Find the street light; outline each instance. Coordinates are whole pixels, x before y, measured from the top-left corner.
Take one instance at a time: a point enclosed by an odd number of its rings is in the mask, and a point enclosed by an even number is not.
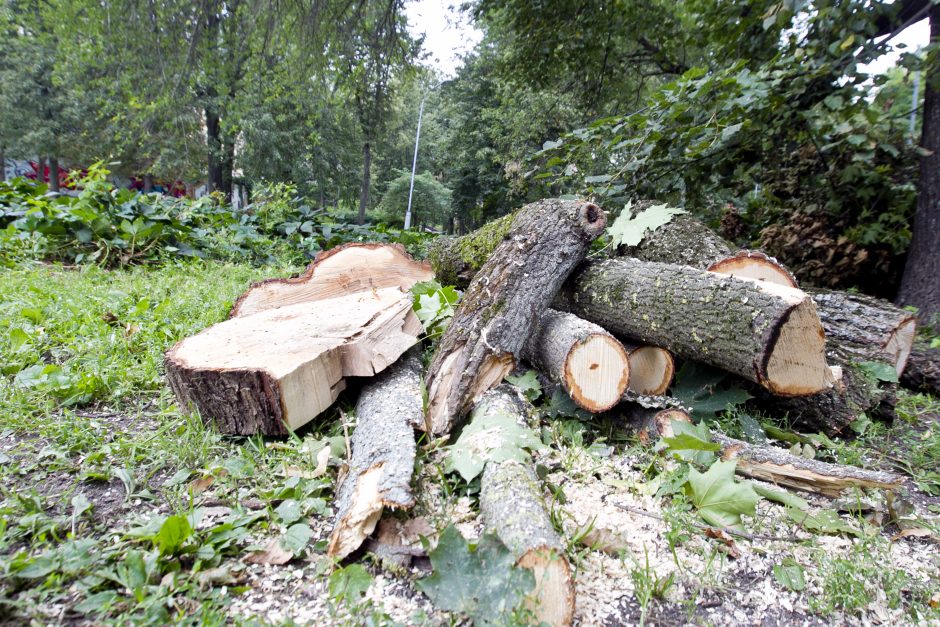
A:
[[[412,199],[418,152],[424,103],[428,92],[425,92],[419,107],[419,115],[417,127],[415,148],[414,152],[413,163],[409,192],[408,203],[404,223],[404,229],[409,229],[411,225],[411,213]]]

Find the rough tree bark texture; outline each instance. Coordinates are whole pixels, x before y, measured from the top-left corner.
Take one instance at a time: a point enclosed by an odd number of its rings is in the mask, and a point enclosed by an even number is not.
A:
[[[398,244],[349,243],[319,253],[300,276],[284,279],[270,279],[254,283],[233,305],[230,317],[242,316],[297,303],[318,301],[363,291],[370,291],[390,287],[398,287],[407,292],[415,283],[432,279],[433,275],[429,264],[415,260]]]
[[[847,488],[876,488],[889,490],[899,488],[903,480],[894,473],[870,471],[852,466],[833,464],[793,455],[779,447],[754,445],[716,433],[712,437],[722,447],[721,458],[736,461],[736,470],[739,474],[787,487],[817,493],[834,498]]]
[[[909,356],[916,332],[916,321],[912,314],[886,301],[860,294],[823,290],[808,290],[815,302],[828,341],[836,342],[846,353],[860,361],[885,361],[893,365],[899,375],[903,372]]]
[[[904,387],[940,396],[940,348],[931,348],[925,340],[916,340],[905,369],[901,377],[901,383]]]
[[[647,396],[645,397],[636,397],[632,400],[623,403],[618,408],[625,427],[635,432],[642,443],[649,445],[654,444],[662,437],[672,437],[674,434],[672,426],[673,421],[691,423],[690,415],[676,399],[660,396]]]
[[[439,282],[445,285],[454,285],[461,288],[465,288],[493,250],[508,235],[517,211],[490,222],[469,234],[459,237],[439,237],[429,246],[428,259]]]
[[[618,403],[629,382],[630,376],[630,364],[628,355],[622,344],[600,326],[586,321],[572,314],[547,309],[520,353],[522,358],[549,375],[562,386],[579,406],[591,412],[605,411]]]
[[[612,332],[665,348],[681,357],[710,364],[758,383],[775,394],[791,396],[817,393],[831,385],[831,376],[825,361],[823,332],[812,299],[800,290],[768,283],[741,279],[677,265],[645,262],[630,257],[583,264],[566,284],[554,306],[599,324]]]
[[[918,203],[912,226],[912,238],[897,300],[900,304],[917,306],[920,322],[933,325],[940,331],[940,322],[934,317],[940,315],[940,274],[937,270],[937,252],[940,248],[940,67],[934,62],[926,74],[926,81],[921,146],[926,153],[921,158]],[[933,4],[929,10],[931,43],[940,43],[940,5]]]
[[[797,281],[790,272],[775,259],[759,251],[745,251],[734,252],[730,244],[711,229],[690,215],[676,215],[667,223],[647,234],[637,246],[619,248],[618,253],[646,261],[678,264],[740,277],[764,280],[791,287],[797,287]],[[653,203],[645,202],[646,206]]]
[[[357,424],[352,436],[352,454],[348,473],[337,491],[336,500],[337,512],[328,547],[328,555],[340,559],[355,551],[372,532],[385,507],[401,509],[412,507],[414,503],[411,482],[415,459],[414,428],[423,422],[420,352],[414,347],[395,364],[379,375],[362,389],[356,407]]]
[[[827,355],[828,361],[839,373],[831,389],[813,395],[783,398],[768,394],[762,389],[751,390],[756,396],[748,403],[774,416],[787,416],[803,426],[820,430],[829,435],[837,435],[845,431],[848,426],[864,413],[871,417],[890,414],[895,402],[896,384],[876,381],[872,376],[859,370],[854,357],[839,348],[838,343],[829,341]]]
[[[447,434],[483,392],[499,383],[512,368],[539,316],[544,312],[566,278],[585,255],[591,242],[603,232],[606,222],[604,212],[593,203],[551,199],[527,205],[519,211],[510,230],[471,282],[440,342],[430,367],[427,380],[428,396],[428,423],[434,435]]]

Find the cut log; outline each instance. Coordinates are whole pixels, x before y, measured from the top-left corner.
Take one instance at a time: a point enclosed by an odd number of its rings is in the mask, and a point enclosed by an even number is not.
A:
[[[675,216],[667,223],[647,234],[637,246],[619,248],[618,253],[643,260],[664,263],[673,263],[749,279],[765,281],[790,287],[798,287],[796,279],[781,263],[761,252],[745,250],[734,252],[730,244],[711,229],[695,218],[687,214]],[[643,201],[644,208],[654,203],[650,201]]]
[[[518,212],[509,231],[472,280],[442,338],[430,366],[427,380],[428,396],[428,425],[434,435],[447,435],[485,390],[497,385],[512,368],[534,326],[574,267],[583,259],[592,241],[603,232],[606,222],[603,211],[592,203],[552,199],[527,205]]]
[[[397,287],[388,287],[320,301],[289,305],[227,320],[179,342],[165,356],[166,377],[182,407],[195,406],[205,421],[214,423],[222,433],[242,435],[256,434],[281,435],[298,428],[329,407],[345,386],[343,376],[371,376],[387,367],[416,342],[423,329],[412,309],[412,297]]]
[[[919,339],[915,341],[904,371],[901,377],[901,383],[904,387],[940,396],[940,348],[931,348],[925,340]]]
[[[892,473],[865,470],[857,467],[823,462],[793,455],[779,447],[754,445],[716,433],[712,437],[721,447],[721,457],[725,460],[734,460],[737,466],[736,470],[739,474],[790,488],[811,492],[834,498],[847,488],[874,488],[892,490],[901,486],[902,478]]]
[[[621,414],[624,426],[636,434],[641,443],[649,445],[654,444],[662,437],[672,437],[674,434],[672,425],[673,421],[690,423],[691,419],[688,411],[681,407],[677,400],[666,397],[647,396],[638,398],[621,404],[617,409]]]
[[[639,395],[662,395],[670,386],[674,376],[674,361],[670,351],[654,346],[623,343],[629,357],[630,374],[629,391]]]
[[[415,460],[414,426],[423,422],[421,367],[420,352],[413,348],[400,360],[367,384],[361,391],[356,408],[357,423],[351,439],[352,455],[347,473],[336,494],[337,513],[328,547],[328,556],[341,559],[355,551],[373,531],[385,507],[401,509],[412,507],[414,503],[411,481]]]
[[[841,349],[858,361],[885,361],[891,364],[899,375],[903,372],[912,348],[916,331],[916,319],[913,314],[884,300],[859,294],[837,291],[808,289],[815,302],[828,340],[837,342]]]
[[[780,416],[787,415],[793,422],[808,428],[820,430],[831,436],[843,433],[848,426],[863,414],[873,417],[890,415],[893,409],[897,384],[875,380],[873,376],[860,370],[853,356],[842,350],[837,341],[828,341],[827,361],[832,365],[834,383],[830,389],[813,395],[785,398],[774,396],[761,389],[751,389],[755,396],[748,404],[771,415]]]
[[[486,529],[496,534],[515,556],[518,566],[532,570],[536,584],[525,605],[533,612],[537,621],[553,625],[568,625],[572,624],[575,601],[575,590],[563,543],[554,529],[542,495],[540,484],[531,465],[513,461],[486,464],[481,482],[480,508]],[[513,416],[518,424],[527,424],[531,416],[531,406],[506,386],[501,386],[486,393],[474,407],[472,416],[473,420],[494,414]]]
[[[627,353],[620,342],[598,325],[583,320],[572,314],[548,310],[540,319],[535,330],[530,336],[522,351],[522,358],[549,375],[565,389],[577,405],[591,412],[605,411],[618,403],[628,384],[631,375],[630,364]]]
[[[311,302],[345,296],[353,293],[395,287],[407,292],[416,282],[431,280],[433,275],[429,263],[416,261],[398,244],[350,243],[318,253],[315,259],[300,276],[286,279],[270,279],[253,284],[234,304],[230,317],[243,316],[298,303]]]
[[[444,285],[454,285],[460,288],[466,288],[476,273],[499,243],[505,239],[511,228],[518,212],[514,212],[490,222],[473,232],[460,237],[439,237],[430,245],[428,252],[428,259],[438,281]]]
[[[626,257],[583,264],[569,279],[554,306],[596,323],[614,333],[666,348],[680,357],[705,362],[758,383],[775,394],[786,396],[814,394],[831,386],[831,375],[825,360],[824,335],[812,298],[800,290],[761,281],[751,281],[677,265],[647,262]]]

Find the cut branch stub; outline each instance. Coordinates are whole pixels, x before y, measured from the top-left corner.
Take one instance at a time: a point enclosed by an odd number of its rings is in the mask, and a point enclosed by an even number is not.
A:
[[[628,389],[635,394],[644,395],[661,395],[669,388],[674,376],[674,361],[670,351],[654,346],[623,343],[628,355],[630,370],[630,379]]]
[[[602,233],[606,224],[604,212],[596,205],[586,202],[551,199],[526,205],[516,215],[509,230],[471,282],[441,340],[430,366],[427,380],[428,396],[428,423],[434,435],[447,435],[482,393],[498,384],[511,370],[534,326],[574,267],[583,259],[592,241]]]
[[[370,292],[361,292],[323,301],[296,304],[229,319],[181,341],[166,353],[165,362],[168,381],[182,406],[194,405],[205,420],[214,422],[222,433],[244,435],[256,434],[282,435],[301,426],[330,406],[345,386],[344,376],[370,376],[385,368],[416,342],[423,330],[411,307],[412,298],[395,286]]]
[[[583,264],[566,284],[554,306],[595,322],[615,333],[665,348],[683,358],[705,362],[758,383],[775,394],[789,396],[811,394],[827,389],[831,384],[832,377],[825,360],[825,338],[812,298],[800,290],[761,281],[746,280],[678,265],[646,262],[626,257]]]
[[[286,279],[270,279],[255,283],[235,302],[230,317],[242,316],[297,303],[319,301],[347,295],[353,293],[391,287],[397,287],[406,292],[416,283],[433,279],[433,273],[428,263],[415,261],[400,244],[349,243],[318,253],[315,259],[300,276]]]
[[[415,460],[414,426],[422,422],[421,364],[420,355],[416,349],[411,349],[404,357],[364,387],[360,394],[356,409],[357,424],[352,436],[352,453],[348,473],[339,488],[336,497],[337,514],[328,547],[328,556],[341,559],[356,550],[373,531],[385,507],[400,509],[413,507],[414,499],[410,486]]]
[[[674,431],[672,425],[673,421],[690,423],[691,419],[689,413],[679,405],[678,401],[665,397],[644,397],[648,401],[644,403],[633,401],[623,403],[618,409],[622,414],[625,427],[635,432],[638,438],[643,444],[650,445],[654,444],[661,438],[674,436]]]
[[[572,314],[548,310],[541,318],[535,330],[530,336],[522,352],[522,357],[560,383],[577,405],[591,412],[605,411],[618,403],[630,380],[630,362],[626,351],[620,342],[598,325],[583,320]]]

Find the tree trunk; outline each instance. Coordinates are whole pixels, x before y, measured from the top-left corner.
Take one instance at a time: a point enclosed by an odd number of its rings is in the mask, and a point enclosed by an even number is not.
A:
[[[926,341],[918,339],[915,343],[904,371],[901,377],[901,384],[907,388],[929,393],[940,397],[940,348],[930,348]]]
[[[596,323],[615,333],[666,349],[683,358],[699,361],[718,367],[760,384],[774,394],[789,396],[812,394],[827,389],[831,382],[831,375],[825,361],[824,334],[812,299],[800,290],[759,281],[746,280],[682,266],[639,261],[630,257],[583,264],[565,285],[554,306]]]
[[[892,473],[866,470],[852,466],[828,463],[791,454],[786,450],[777,447],[754,445],[719,434],[713,432],[712,437],[721,447],[721,458],[736,461],[736,472],[745,476],[791,488],[820,494],[837,499],[846,488],[895,490],[901,486],[902,478]]]
[[[352,453],[348,473],[337,491],[335,501],[337,512],[328,547],[328,556],[341,560],[357,549],[373,531],[385,507],[407,509],[414,505],[411,483],[416,453],[414,427],[423,423],[421,367],[420,351],[413,347],[396,363],[362,389],[356,407],[357,424],[351,440]]]
[[[519,567],[530,569],[535,577],[535,587],[527,598],[526,607],[534,613],[537,622],[552,625],[570,625],[573,619],[575,590],[563,543],[555,530],[543,499],[541,486],[531,465],[515,461],[487,462],[481,482],[480,508],[486,529],[495,533],[513,554]],[[518,399],[502,387],[486,394],[473,410],[473,419],[490,414],[511,415],[520,423],[526,423],[526,413],[518,410]]]
[[[365,223],[366,213],[369,197],[371,174],[371,145],[367,140],[363,146],[363,175],[360,193],[359,212],[358,210],[357,224],[361,225]]]
[[[884,361],[891,364],[899,376],[903,372],[912,348],[916,331],[916,321],[912,314],[883,300],[859,294],[844,292],[812,289],[808,291],[814,300],[828,341],[836,342],[841,349],[861,362],[868,361]]]
[[[630,364],[628,355],[621,343],[599,326],[567,313],[548,310],[541,318],[522,350],[522,357],[560,383],[577,405],[588,411],[596,413],[609,409],[618,403],[628,384],[630,377]]]
[[[143,193],[148,194],[154,192],[153,177],[151,174],[148,173],[143,176]]]
[[[901,305],[911,305],[917,307],[919,320],[924,324],[932,325],[936,331],[940,331],[940,275],[937,269],[940,246],[940,66],[934,59],[926,73],[923,121],[921,145],[925,152],[920,161],[920,180],[917,207],[912,226],[912,238],[897,300]],[[940,43],[940,5],[933,4],[929,10],[930,20],[931,44]]]
[[[428,257],[438,281],[445,285],[453,285],[463,289],[467,286],[492,252],[506,237],[513,226],[514,220],[518,212],[514,212],[486,224],[479,229],[461,237],[439,237],[429,246]]]
[[[235,148],[234,140],[226,135],[221,143],[223,149],[221,163],[221,190],[225,198],[229,203],[233,203],[234,180],[233,176],[234,170]]]
[[[49,163],[50,172],[49,181],[49,188],[51,192],[60,192],[59,175],[59,167],[58,158],[49,156]]]
[[[46,159],[43,155],[38,158],[37,169],[37,181],[43,183],[47,182],[46,175]]]
[[[221,160],[222,152],[220,118],[213,108],[207,107],[205,111],[207,139],[207,182],[209,192],[222,192],[224,188],[223,179],[223,168]]]
[[[591,203],[551,199],[528,205],[521,210],[511,229],[471,282],[441,340],[430,367],[427,381],[428,395],[428,423],[434,435],[447,435],[483,392],[499,383],[514,367],[516,360],[539,318],[546,309],[568,275],[584,257],[592,241],[602,233],[607,221],[603,211]]]
[[[634,394],[643,395],[662,395],[669,387],[674,377],[674,361],[672,355],[666,350],[655,346],[639,345],[627,342],[623,344],[628,354],[630,370],[630,379],[628,390]]]
[[[0,182],[6,182],[6,172],[5,153],[3,149],[0,149]]]

